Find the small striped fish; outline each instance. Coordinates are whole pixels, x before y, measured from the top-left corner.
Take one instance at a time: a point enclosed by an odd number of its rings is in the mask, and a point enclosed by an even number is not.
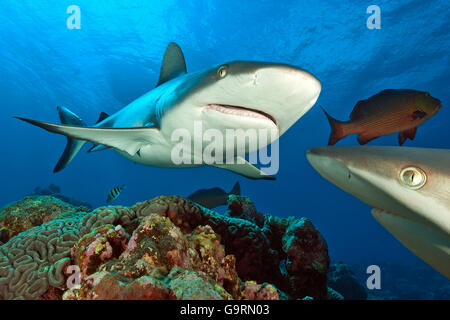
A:
[[[118,198],[121,193],[125,187],[124,185],[113,188],[109,191],[106,202],[109,203],[110,203]]]

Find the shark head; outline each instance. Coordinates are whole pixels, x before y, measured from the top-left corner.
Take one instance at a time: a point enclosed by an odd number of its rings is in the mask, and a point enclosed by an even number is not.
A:
[[[392,147],[384,147],[344,146],[342,147],[321,147],[308,150],[307,159],[316,170],[326,179],[372,207],[372,216],[410,250],[447,277],[450,278],[450,150]]]
[[[317,100],[321,90],[321,85],[314,75],[302,69],[285,64],[249,61],[234,61],[211,67],[206,70],[187,74],[176,78],[163,85],[171,88],[169,97],[177,97],[176,104],[163,98],[162,103],[167,103],[170,107],[163,120],[169,123],[187,127],[192,126],[194,120],[201,120],[205,125],[205,129],[213,128],[223,132],[227,129],[276,129],[279,137],[314,105]],[[164,122],[160,125],[164,129]]]

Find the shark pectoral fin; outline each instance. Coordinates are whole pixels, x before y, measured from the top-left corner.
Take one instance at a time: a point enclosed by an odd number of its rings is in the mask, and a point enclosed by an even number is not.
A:
[[[44,122],[18,117],[16,118],[42,128],[48,131],[64,135],[67,137],[93,142],[92,143],[109,147],[125,152],[132,156],[133,156],[140,150],[143,145],[150,144],[158,140],[159,134],[159,130],[154,128],[147,127],[143,128],[108,128],[86,127],[81,127],[62,125]]]
[[[220,164],[213,164],[215,167],[231,171],[251,179],[258,179],[275,180],[275,177],[267,174],[262,171],[241,157],[238,157],[234,159],[233,163],[227,164],[228,163]]]
[[[181,75],[186,73],[186,68],[185,59],[181,49],[175,42],[171,42],[168,46],[165,52],[162,63],[161,67],[159,80],[157,86]]]

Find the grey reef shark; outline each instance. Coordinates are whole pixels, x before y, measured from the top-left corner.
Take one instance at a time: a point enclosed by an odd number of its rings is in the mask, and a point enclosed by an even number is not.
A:
[[[258,179],[275,179],[270,175],[265,173],[241,156],[237,155],[230,161],[219,163],[207,163],[192,151],[182,163],[173,163],[172,152],[180,144],[171,138],[176,129],[182,128],[186,130],[195,138],[195,122],[201,121],[203,130],[213,129],[225,135],[227,129],[263,129],[278,133],[265,139],[258,136],[258,144],[245,143],[245,155],[257,151],[275,141],[314,105],[321,91],[321,84],[315,76],[304,70],[287,64],[249,61],[235,61],[213,66],[205,70],[187,73],[184,56],[179,46],[170,42],[164,54],[158,83],[155,88],[143,95],[112,115],[101,113],[99,120],[95,125],[89,127],[76,115],[64,107],[57,107],[62,125],[19,117],[15,117],[51,132],[63,135],[68,138],[67,146],[54,171],[60,171],[69,164],[87,141],[92,142],[95,146],[89,151],[97,151],[111,148],[129,160],[149,166],[175,168],[194,167],[210,165],[231,171],[249,178]],[[227,156],[235,151],[235,146],[224,144],[222,154]],[[187,150],[194,150],[196,141],[185,140]],[[211,142],[202,140],[199,147],[206,148]]]
[[[445,276],[450,279],[450,150],[442,149],[414,148],[379,146],[342,146],[338,147],[320,147],[307,150],[307,158],[312,166],[327,180],[374,208],[371,212],[374,218],[412,252]]]

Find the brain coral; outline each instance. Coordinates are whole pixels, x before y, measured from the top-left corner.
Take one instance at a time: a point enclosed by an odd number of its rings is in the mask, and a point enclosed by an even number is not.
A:
[[[63,268],[70,263],[70,250],[79,237],[79,223],[81,216],[74,214],[63,218],[55,219],[42,225],[28,230],[14,237],[8,242],[0,247],[0,297],[4,299],[35,299],[40,297],[51,287],[59,287],[64,284]]]
[[[43,224],[25,231],[13,237],[6,243],[0,247],[0,299],[38,299],[51,288],[63,288],[65,280],[64,269],[71,261],[70,252],[75,243],[85,234],[98,226],[123,221],[126,226],[129,209],[118,207],[112,208],[99,208],[91,213],[81,212],[70,212]]]

